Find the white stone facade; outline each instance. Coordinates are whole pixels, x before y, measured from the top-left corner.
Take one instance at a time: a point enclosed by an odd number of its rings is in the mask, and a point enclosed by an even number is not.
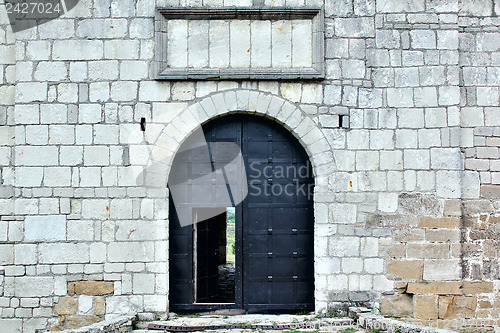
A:
[[[273,119],[290,131],[309,153],[315,176],[315,310],[319,313],[357,303],[379,307],[387,314],[423,320],[445,320],[453,317],[452,309],[461,309],[461,318],[498,318],[500,314],[500,271],[498,233],[500,218],[500,60],[500,5],[497,0],[465,1],[450,0],[345,0],[269,1],[81,0],[75,9],[57,20],[13,34],[3,4],[0,8],[0,324],[3,332],[26,332],[109,318],[134,311],[147,320],[168,314],[168,190],[157,181],[166,181],[173,157],[181,142],[201,123],[231,112],[255,113]],[[310,80],[241,80],[158,80],[155,23],[158,8],[169,7],[258,7],[320,8],[324,34],[324,79]],[[314,31],[309,21],[200,21],[168,21],[170,50],[165,56],[168,64],[176,68],[258,68],[309,67],[315,63],[313,41],[294,37],[293,31]],[[143,179],[144,169],[160,161],[162,166]],[[141,117],[146,119],[146,132],[140,130]],[[434,283],[436,287],[430,291],[422,286]],[[254,34],[264,37],[252,42]],[[180,38],[190,30],[189,38]]]

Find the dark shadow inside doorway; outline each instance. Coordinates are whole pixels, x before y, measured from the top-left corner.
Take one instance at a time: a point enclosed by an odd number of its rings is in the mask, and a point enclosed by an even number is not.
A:
[[[193,237],[195,242],[194,269],[196,273],[196,303],[216,303],[220,304],[231,303],[235,304],[236,271],[235,264],[235,211],[233,207],[228,207],[225,212],[209,219],[195,224],[193,231]],[[205,215],[210,208],[203,208]],[[200,209],[196,209],[193,215],[196,216]]]

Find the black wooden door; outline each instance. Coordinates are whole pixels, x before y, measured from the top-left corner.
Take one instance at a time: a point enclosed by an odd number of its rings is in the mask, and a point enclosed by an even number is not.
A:
[[[240,145],[244,160],[248,184],[248,195],[244,201],[236,206],[236,302],[234,307],[249,309],[269,309],[280,310],[303,309],[314,309],[314,274],[313,229],[314,225],[312,192],[313,180],[311,167],[306,153],[298,141],[280,125],[268,119],[257,116],[237,114],[223,117],[208,123],[203,129],[208,142],[234,142]],[[171,208],[170,271],[170,303],[172,309],[195,309],[200,307],[193,304],[193,252],[192,226],[181,228],[175,220],[176,214]],[[176,236],[189,244],[179,244]]]
[[[282,127],[270,121],[263,121],[259,118],[249,118],[243,124],[243,151],[249,184],[249,193],[243,204],[243,220],[244,308],[291,309],[309,309],[314,307],[313,222],[312,189],[312,174],[306,153],[294,137]]]

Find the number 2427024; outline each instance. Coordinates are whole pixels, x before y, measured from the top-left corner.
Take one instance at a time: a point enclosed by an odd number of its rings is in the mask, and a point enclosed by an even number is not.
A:
[[[5,4],[7,13],[12,14],[10,13],[21,14],[53,14],[55,13],[60,14],[61,8],[59,1],[57,4],[40,2],[18,3],[15,4],[7,2]]]

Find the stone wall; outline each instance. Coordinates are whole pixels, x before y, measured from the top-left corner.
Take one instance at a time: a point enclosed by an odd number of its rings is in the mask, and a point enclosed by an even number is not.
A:
[[[135,311],[143,319],[161,318],[168,310],[168,190],[150,185],[158,180],[143,178],[144,170],[157,161],[164,162],[157,174],[164,182],[177,147],[199,123],[232,112],[253,112],[276,120],[297,137],[310,156],[315,175],[315,295],[317,312],[342,310],[353,304],[380,307],[385,314],[419,320],[445,320],[457,318],[497,318],[500,307],[499,291],[500,139],[499,77],[500,38],[497,1],[424,0],[233,1],[163,1],[81,0],[77,8],[61,18],[13,35],[4,10],[0,5],[0,162],[2,183],[0,192],[0,325],[13,332],[71,328]],[[268,6],[318,7],[324,9],[325,79],[321,81],[253,80],[222,80],[155,81],[155,7],[174,6]],[[146,119],[146,132],[140,130],[141,117]]]

